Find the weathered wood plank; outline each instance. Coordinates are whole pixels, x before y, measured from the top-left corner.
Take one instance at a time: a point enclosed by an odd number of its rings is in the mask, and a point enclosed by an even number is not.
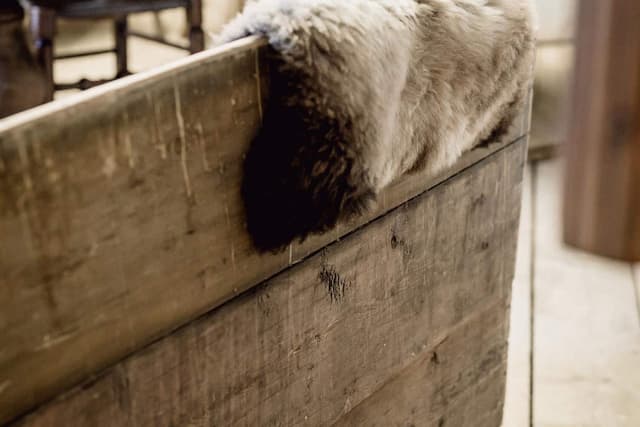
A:
[[[542,427],[569,426],[603,426],[613,425],[623,427],[637,426],[640,419],[640,369],[640,330],[630,265],[594,256],[566,247],[561,240],[561,220],[560,216],[562,171],[560,162],[544,162],[539,165],[535,240],[536,250],[534,277],[535,304],[534,323],[534,425]]]
[[[504,332],[507,328],[508,317],[504,315],[508,301],[502,300],[468,319],[464,323],[450,333],[430,351],[420,352],[415,361],[335,423],[336,426],[387,426],[430,425],[476,426],[483,425],[499,426],[504,395],[507,342]],[[471,402],[465,396],[485,381],[496,383],[496,387],[490,398],[492,404],[466,406]],[[470,411],[472,416],[464,421],[451,422],[452,416],[464,420],[460,412]],[[480,421],[485,417],[489,418],[488,424]],[[464,405],[455,405],[463,399]],[[499,378],[494,377],[496,373],[500,374]]]
[[[512,293],[507,376],[503,423],[503,427],[517,427],[526,426],[530,424],[531,356],[531,304],[532,258],[533,254],[532,245],[533,216],[531,167],[526,167],[523,183],[522,208],[518,238],[515,275],[512,288]]]
[[[348,224],[341,224],[332,232],[291,245],[286,253],[264,256],[255,252],[245,231],[239,188],[243,155],[260,123],[261,102],[268,90],[268,73],[261,60],[264,42],[253,37],[220,49],[195,55],[178,63],[147,73],[142,73],[39,108],[0,122],[0,375],[0,423],[90,376],[157,338],[306,257],[310,253],[335,240],[487,156],[524,133],[527,128],[525,114],[504,141],[468,153],[458,164],[437,176],[413,175],[397,182],[383,194],[375,211]]]
[[[388,388],[391,392],[407,381],[407,393],[425,406],[416,415],[416,425],[432,425],[443,417],[452,417],[454,426],[500,426],[510,292],[513,277],[522,173],[527,143],[522,139],[330,246],[251,291],[245,293],[107,370],[99,378],[44,406],[16,423],[25,426],[84,425],[128,425],[151,426],[178,425],[328,425],[353,419],[392,425],[412,417],[408,407],[393,405],[393,412],[377,413],[375,402]],[[429,419],[423,417],[431,407]],[[408,375],[417,369],[419,376]]]
[[[135,76],[129,84],[122,82],[74,102],[61,102],[10,120],[0,132],[0,233],[1,237],[0,278],[0,377],[5,385],[0,400],[0,420],[60,390],[58,382],[76,381],[106,362],[115,360],[158,332],[175,326],[176,319],[186,320],[230,290],[219,285],[243,274],[223,266],[234,262],[234,243],[228,240],[232,234],[242,235],[242,222],[229,223],[228,217],[239,218],[240,203],[225,196],[235,188],[228,181],[239,176],[243,146],[259,123],[255,49],[240,49],[223,54],[221,59],[190,60],[178,70],[162,71],[147,79]],[[263,260],[265,270],[286,266],[286,262],[276,257]],[[205,266],[217,271],[214,279],[208,276]]]

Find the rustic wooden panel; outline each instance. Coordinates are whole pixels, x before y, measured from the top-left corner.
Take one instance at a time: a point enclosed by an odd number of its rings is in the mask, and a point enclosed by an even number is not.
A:
[[[211,303],[230,290],[221,285],[252,271],[233,264],[247,248],[240,220],[232,224],[230,218],[241,218],[240,205],[229,181],[239,179],[242,152],[259,122],[256,71],[256,49],[225,52],[221,59],[193,61],[178,69],[159,73],[152,79],[132,79],[134,84],[99,89],[97,96],[81,97],[79,101],[45,107],[21,124],[8,123],[0,133],[0,252],[0,379],[0,420],[58,391],[58,381],[76,380],[108,361],[116,360],[141,343],[141,336],[152,336],[175,325],[176,319],[186,319],[209,308]],[[264,268],[273,270],[287,264],[283,257],[263,259]],[[236,234],[244,244],[233,245]]]
[[[640,28],[637,24],[640,19],[640,2],[633,0],[584,0],[579,3],[579,11],[574,93],[570,137],[566,148],[567,172],[565,191],[564,235],[567,242],[580,248],[602,255],[630,261],[640,261],[640,147]]]
[[[502,408],[510,286],[513,278],[523,165],[527,143],[522,139],[473,166],[254,289],[247,292],[105,371],[99,378],[38,409],[15,425],[29,426],[86,425],[137,425],[141,426],[186,425],[328,425],[341,421],[358,420],[358,425],[392,425],[412,418],[417,425],[438,425],[440,418],[455,420],[443,425],[470,426],[499,426]],[[422,407],[412,414],[408,405],[399,405],[400,395],[383,407],[375,403],[400,389]]]
[[[246,233],[239,191],[243,155],[260,124],[261,101],[268,90],[268,73],[261,59],[265,42],[251,37],[222,48],[192,56],[176,64],[120,80],[0,122],[0,366],[0,423],[120,360],[128,354],[256,284],[485,157],[524,134],[528,128],[526,114],[519,118],[504,141],[471,151],[453,167],[435,176],[416,174],[396,182],[381,197],[375,211],[348,224],[339,224],[334,231],[291,245],[286,252],[274,255],[256,254]]]
[[[508,301],[500,300],[497,304],[490,306],[449,332],[441,342],[429,351],[420,353],[416,361],[385,383],[369,397],[360,403],[337,422],[335,426],[378,426],[382,427],[418,425],[441,426],[500,426],[504,394],[507,342],[505,332],[508,320],[505,312]],[[491,401],[479,405],[475,402],[476,388],[484,381],[492,382],[492,393],[486,398]],[[468,411],[470,417],[460,416]]]
[[[531,392],[531,339],[532,333],[531,322],[532,258],[535,252],[532,243],[532,232],[534,228],[533,201],[534,196],[532,175],[536,174],[532,170],[537,170],[537,165],[526,167],[523,180],[522,203],[516,260],[515,276],[512,287],[512,292],[507,375],[503,421],[503,427],[517,427],[530,425],[531,415],[530,398]],[[529,160],[531,154],[529,149]]]

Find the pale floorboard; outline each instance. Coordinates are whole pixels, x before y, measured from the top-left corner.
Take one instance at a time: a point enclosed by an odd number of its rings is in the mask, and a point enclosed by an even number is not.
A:
[[[634,279],[636,291],[636,298],[638,311],[639,321],[640,323],[640,263],[639,263],[634,266]]]
[[[640,328],[631,265],[592,256],[567,248],[561,243],[560,214],[561,164],[557,161],[541,163],[538,168],[536,187],[534,287],[534,305],[533,420],[536,427],[616,426],[625,427],[637,427],[640,423]]]

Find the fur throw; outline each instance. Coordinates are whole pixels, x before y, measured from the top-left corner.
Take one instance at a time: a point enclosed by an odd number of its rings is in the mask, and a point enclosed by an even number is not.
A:
[[[220,43],[253,34],[266,36],[270,44],[269,65],[271,69],[270,93],[262,127],[246,157],[243,190],[249,230],[260,249],[278,249],[298,237],[326,230],[343,218],[362,211],[386,185],[404,174],[418,169],[435,173],[455,162],[462,153],[510,124],[527,91],[534,54],[534,39],[528,0],[253,0],[222,32]]]

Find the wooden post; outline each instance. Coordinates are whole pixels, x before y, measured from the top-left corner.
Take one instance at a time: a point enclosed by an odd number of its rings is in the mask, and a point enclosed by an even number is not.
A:
[[[128,28],[127,15],[116,16],[114,20],[115,47],[117,63],[117,72],[116,77],[118,78],[123,77],[129,74],[128,69],[128,60],[127,37]]]
[[[204,33],[202,29],[202,4],[201,0],[190,0],[186,10],[189,29],[189,50],[192,54],[204,50]]]
[[[567,165],[565,191],[564,222],[564,238],[567,243],[598,254],[629,261],[640,261],[640,25],[640,3],[636,0],[581,0],[579,9],[576,65],[572,116],[569,139],[566,148]]]
[[[53,44],[55,32],[55,11],[49,8],[38,6],[33,6],[30,10],[30,28],[39,64],[44,71],[48,82],[47,94],[46,95],[47,101],[53,100],[54,88],[53,63]]]
[[[10,0],[0,4],[0,118],[28,109],[44,102],[49,98],[48,84],[42,71],[30,53],[23,25],[24,12],[17,0]]]

